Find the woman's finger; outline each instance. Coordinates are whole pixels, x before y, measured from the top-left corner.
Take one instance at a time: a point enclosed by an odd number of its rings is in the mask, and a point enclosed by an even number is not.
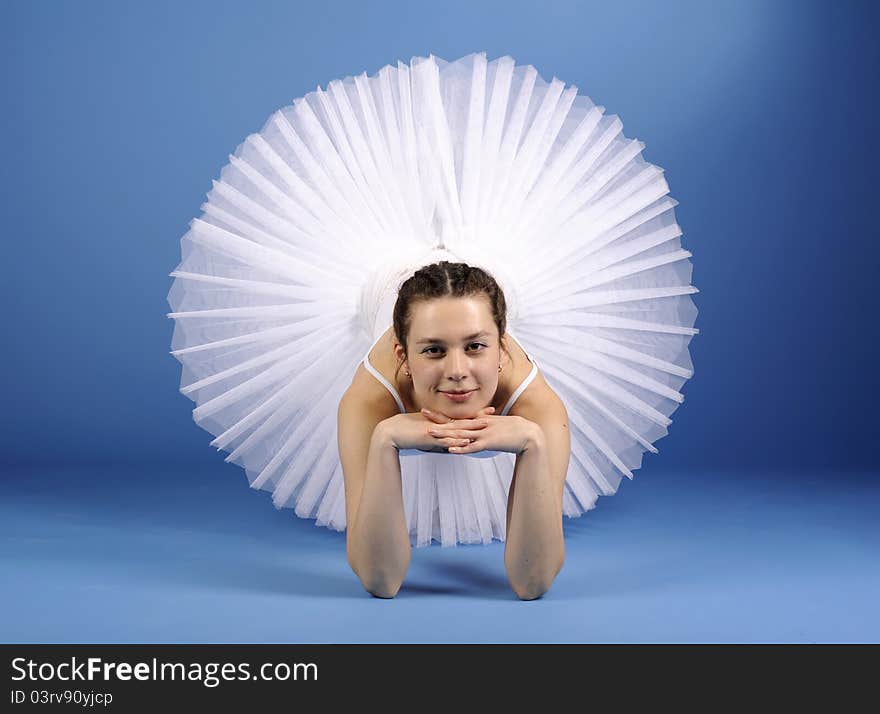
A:
[[[442,436],[458,438],[471,438],[474,432],[486,427],[484,426],[477,426],[471,429],[463,428],[450,429],[436,428],[429,428],[427,432],[433,436]]]
[[[445,424],[450,422],[450,418],[443,414],[424,408],[420,409],[422,415],[438,424]],[[495,410],[491,405],[478,410],[477,418],[493,415]],[[459,423],[466,420],[455,420]]]
[[[464,436],[436,436],[437,440],[447,445],[451,445],[468,444],[471,442],[471,438]]]
[[[435,423],[440,424],[445,423],[449,421],[449,419],[443,415],[437,413],[422,407],[421,411],[422,415]]]
[[[475,440],[467,444],[451,445],[449,447],[449,453],[471,453],[481,451],[483,449],[478,440]]]
[[[470,440],[466,438],[448,437],[444,437],[437,440],[444,446],[450,447],[457,446],[466,446],[470,444]]]

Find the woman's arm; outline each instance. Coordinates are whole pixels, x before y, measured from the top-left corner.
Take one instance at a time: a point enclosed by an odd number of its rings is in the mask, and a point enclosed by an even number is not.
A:
[[[507,528],[504,561],[511,586],[521,599],[533,599],[539,597],[549,589],[564,560],[564,543],[562,525],[561,497],[552,478],[548,442],[539,426],[535,424],[535,435],[530,438],[525,449],[518,455],[508,495]]]
[[[410,563],[411,551],[404,510],[400,467],[398,453],[381,421],[374,417],[375,411],[359,397],[346,394],[340,403],[338,418],[339,449],[345,483],[347,519],[346,533],[348,562],[366,590],[377,597],[392,598],[397,594]]]
[[[391,598],[396,595],[403,581],[411,560],[411,548],[403,503],[401,473],[398,452],[381,422],[374,430],[370,442],[363,488],[356,518],[351,535],[350,560],[367,590],[379,597]]]
[[[511,586],[521,599],[535,599],[547,591],[563,565],[565,556],[562,520],[562,497],[570,456],[570,439],[566,409],[560,399],[539,400],[541,404],[523,405],[534,427],[524,450],[517,455],[514,473],[508,495],[507,528],[504,561]]]
[[[394,597],[400,588],[411,559],[411,548],[403,501],[400,463],[398,449],[411,448],[429,451],[444,450],[453,444],[462,445],[470,443],[466,436],[476,434],[484,425],[478,420],[458,420],[464,432],[461,438],[434,437],[427,432],[435,423],[422,414],[397,414],[394,402],[382,395],[383,402],[375,402],[360,391],[347,391],[340,403],[338,415],[339,449],[345,484],[348,562],[368,591],[379,597]],[[487,410],[480,410],[482,416]]]
[[[456,422],[435,424],[428,432],[451,437],[471,437],[473,441],[462,447],[449,446],[449,452],[455,454],[475,453],[484,450],[498,450],[516,453],[516,463],[508,495],[505,562],[511,586],[521,599],[533,599],[540,596],[549,588],[564,563],[564,544],[562,524],[562,502],[570,455],[570,443],[567,412],[560,398],[549,388],[523,393],[515,406],[519,413],[499,417],[484,416],[475,421],[487,423],[482,431],[465,431]]]

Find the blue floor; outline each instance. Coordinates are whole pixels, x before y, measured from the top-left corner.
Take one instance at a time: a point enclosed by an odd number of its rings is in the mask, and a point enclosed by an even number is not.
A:
[[[566,562],[551,590],[539,600],[520,602],[506,584],[502,545],[416,548],[404,586],[395,599],[377,599],[365,592],[346,564],[343,535],[273,507],[268,493],[249,490],[243,470],[225,463],[206,473],[172,467],[6,468],[0,514],[3,580],[0,640],[5,643],[147,643],[160,642],[423,643],[880,642],[880,518],[880,474],[670,473],[646,462],[644,468],[580,519],[565,519]]]

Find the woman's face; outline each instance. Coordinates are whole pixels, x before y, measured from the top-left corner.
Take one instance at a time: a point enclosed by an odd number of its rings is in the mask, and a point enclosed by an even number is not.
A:
[[[488,299],[480,296],[467,297],[444,297],[413,303],[408,341],[408,358],[399,342],[395,348],[398,360],[407,358],[402,369],[408,369],[411,374],[415,402],[418,407],[438,411],[453,418],[467,418],[492,402],[499,383],[499,365],[503,365],[502,356],[506,357],[501,349],[497,327],[492,317]],[[452,392],[466,392],[456,397]]]

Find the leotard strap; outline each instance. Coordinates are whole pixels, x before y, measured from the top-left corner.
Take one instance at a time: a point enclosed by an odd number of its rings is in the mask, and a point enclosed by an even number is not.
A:
[[[518,387],[511,396],[500,415],[507,415],[517,399],[535,378],[538,371],[538,367],[536,362],[532,356],[526,352],[526,356],[532,364],[532,368],[529,374]],[[522,349],[522,344],[518,339],[513,336],[509,329],[506,333],[514,338]]]
[[[527,353],[527,356],[532,364],[532,368],[529,374],[518,387],[511,396],[501,413],[502,416],[507,415],[517,399],[535,378],[538,370],[537,365],[533,358]]]
[[[377,370],[373,366],[369,360],[369,354],[378,342],[382,335],[380,335],[367,352],[363,359],[363,365],[371,374],[385,386],[394,398],[397,404],[400,413],[407,413],[402,400],[398,393],[391,383]]]

